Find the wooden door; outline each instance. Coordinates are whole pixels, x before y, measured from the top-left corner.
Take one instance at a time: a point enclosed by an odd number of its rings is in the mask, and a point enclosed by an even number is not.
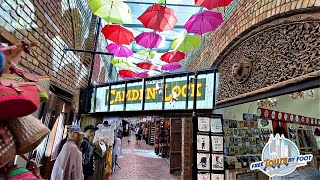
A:
[[[181,168],[182,156],[181,152],[182,146],[182,137],[181,133],[182,129],[182,119],[180,118],[171,118],[170,121],[170,174],[173,174],[178,171],[179,172],[181,172]]]

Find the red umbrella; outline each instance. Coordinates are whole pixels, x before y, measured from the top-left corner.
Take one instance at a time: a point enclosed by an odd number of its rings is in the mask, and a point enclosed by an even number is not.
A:
[[[138,17],[138,20],[141,21],[144,26],[148,28],[153,29],[159,32],[167,30],[172,30],[178,21],[173,10],[164,6],[158,5],[160,4],[156,4],[154,5],[149,7],[142,15]]]
[[[156,70],[159,68],[157,66],[151,63],[147,62],[140,62],[142,63],[137,63],[137,67],[142,68],[140,69],[152,70]]]
[[[119,72],[118,72],[121,77],[126,78],[133,78],[138,76],[139,75],[135,72],[130,70],[119,70]]]
[[[100,31],[104,34],[105,38],[114,42],[117,44],[127,44],[127,45],[131,44],[132,41],[134,41],[134,36],[132,32],[122,26],[118,25],[105,25],[103,29]]]
[[[187,55],[180,51],[172,51],[164,53],[161,57],[162,61],[164,61],[168,63],[174,62],[178,62],[184,59],[185,59],[186,56]]]
[[[228,6],[233,0],[195,0],[195,4],[201,6],[205,7],[210,10],[211,10],[215,8]]]

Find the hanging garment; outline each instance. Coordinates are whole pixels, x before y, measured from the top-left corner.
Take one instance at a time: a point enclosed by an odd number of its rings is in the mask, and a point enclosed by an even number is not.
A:
[[[106,173],[105,172],[106,161],[105,160],[106,156],[105,151],[106,153],[106,145],[105,143],[101,144],[99,143],[101,142],[97,141],[94,146],[94,170],[93,179],[96,180],[104,180],[105,178]]]
[[[76,145],[74,140],[68,140],[64,146],[63,147],[60,153],[57,158],[53,168],[51,176],[51,180],[73,180],[77,179],[81,180],[83,178],[82,175],[82,155],[80,151],[78,149]]]
[[[107,145],[108,146],[113,146],[114,140],[114,128],[113,126],[109,126],[107,127],[102,124],[100,124],[96,127],[100,128],[95,132],[95,136],[93,142],[94,143],[101,137],[105,138],[104,139],[104,141]]]
[[[115,145],[114,144],[113,152],[111,152],[115,155],[119,155],[121,151],[121,139],[120,138],[116,138]]]
[[[91,143],[88,138],[84,137],[83,141],[81,142],[80,149],[82,153],[82,164],[84,176],[84,180],[90,180],[90,178],[92,178],[94,171],[94,164],[93,160],[94,148],[92,144]]]
[[[113,168],[112,159],[112,155],[113,157],[112,152],[112,150],[109,146],[106,151],[106,166],[105,170],[107,174],[112,174],[112,166]]]

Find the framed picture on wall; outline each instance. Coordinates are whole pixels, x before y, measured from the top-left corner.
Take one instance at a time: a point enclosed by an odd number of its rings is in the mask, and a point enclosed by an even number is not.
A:
[[[211,180],[224,180],[224,174],[211,174]]]
[[[213,118],[210,120],[211,132],[216,133],[222,133],[223,131],[222,126],[222,122],[220,118]]]
[[[224,170],[224,158],[223,154],[212,154],[212,170]]]
[[[210,149],[210,143],[209,136],[203,135],[197,135],[197,150],[209,151]]]
[[[210,180],[210,174],[208,173],[198,173],[198,180]]]
[[[210,170],[210,154],[208,153],[197,153],[197,166],[198,170]]]
[[[198,117],[198,130],[202,132],[209,132],[210,130],[210,118],[206,117]]]
[[[223,151],[223,136],[214,136],[210,137],[212,138],[212,150],[215,151]]]

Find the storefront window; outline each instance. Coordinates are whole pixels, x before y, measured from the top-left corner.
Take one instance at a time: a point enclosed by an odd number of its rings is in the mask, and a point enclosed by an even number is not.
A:
[[[313,154],[314,157],[319,154],[320,142],[319,138],[320,114],[320,88],[316,89],[308,90],[280,96],[264,99],[257,101],[214,110],[214,114],[222,114],[224,119],[224,149],[226,169],[226,175],[237,174],[243,172],[248,169],[250,163],[260,161],[262,150],[267,143],[271,134],[282,134],[296,144],[301,154]],[[309,165],[318,169],[320,164],[315,157]]]
[[[165,93],[163,81],[163,79],[157,79],[153,80],[150,80],[146,81],[145,94],[146,92],[145,101],[145,110],[161,110],[162,108],[163,97],[163,93]]]
[[[108,110],[108,96],[109,86],[104,86],[106,87],[100,87],[96,89],[97,93],[96,91],[96,103],[95,112],[103,112]]]
[[[111,93],[110,100],[110,111],[123,111],[124,107],[125,88],[125,84],[122,84],[118,85],[113,85],[111,86],[111,90],[110,95]]]
[[[168,78],[166,79],[165,92],[165,109],[185,109],[186,107],[187,87],[188,89],[187,82],[187,77],[178,77],[176,78]]]
[[[130,111],[131,110],[141,110],[142,108],[142,103],[141,105],[142,99],[142,82],[136,82],[132,83],[128,83],[127,86],[127,93],[126,106],[126,110]]]

